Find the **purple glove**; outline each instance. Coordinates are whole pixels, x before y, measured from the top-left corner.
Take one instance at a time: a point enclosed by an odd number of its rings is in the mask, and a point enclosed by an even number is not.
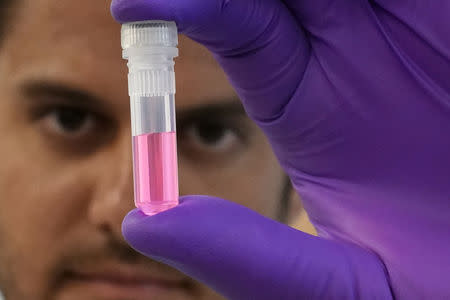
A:
[[[168,264],[205,283],[231,299],[450,299],[450,17],[450,0],[414,1],[244,0],[117,0],[112,3],[113,16],[121,22],[149,19],[175,20],[181,32],[206,46],[221,64],[242,100],[248,113],[266,133],[282,165],[289,175],[321,237],[313,237],[263,217],[241,206],[219,199],[196,196],[185,197],[178,207],[148,218],[138,211],[131,212],[124,221],[123,229],[126,239],[134,248],[148,256]]]

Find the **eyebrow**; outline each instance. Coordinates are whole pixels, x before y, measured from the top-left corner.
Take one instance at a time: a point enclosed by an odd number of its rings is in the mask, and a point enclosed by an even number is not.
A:
[[[92,94],[83,90],[60,83],[56,82],[33,80],[24,84],[21,89],[27,99],[57,99],[67,104],[71,103],[85,106],[94,110],[103,111],[107,110],[107,101],[103,100]],[[219,116],[235,116],[246,115],[245,111],[241,103],[237,97],[225,97],[219,100],[213,98],[209,101],[202,101],[202,104],[181,108],[176,110],[176,114],[177,122],[199,118],[203,119],[208,118],[216,118]]]
[[[98,110],[103,110],[107,109],[106,102],[94,95],[80,89],[56,82],[38,81],[33,81],[27,82],[21,86],[21,90],[26,97],[26,99],[40,99],[44,100],[57,99],[67,104],[71,103],[84,106]]]
[[[207,100],[205,104],[196,105],[191,107],[182,108],[176,111],[177,122],[182,123],[186,120],[199,119],[215,119],[218,117],[225,117],[246,115],[245,111],[240,101],[236,98],[225,98],[217,102],[217,98],[216,100],[208,102]]]

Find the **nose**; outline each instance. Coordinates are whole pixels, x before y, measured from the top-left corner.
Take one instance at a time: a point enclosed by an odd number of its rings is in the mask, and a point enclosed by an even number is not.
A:
[[[88,220],[98,229],[112,234],[118,238],[122,239],[121,228],[122,221],[126,214],[134,207],[133,194],[133,180],[132,163],[131,140],[129,136],[125,135],[116,145],[98,155],[98,159],[95,165],[98,169],[96,171],[97,179],[93,196],[88,211]]]

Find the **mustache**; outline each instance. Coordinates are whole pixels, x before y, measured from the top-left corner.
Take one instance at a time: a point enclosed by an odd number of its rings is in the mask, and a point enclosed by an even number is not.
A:
[[[157,261],[143,255],[136,251],[123,241],[110,234],[102,243],[94,245],[91,241],[85,241],[71,242],[71,245],[66,245],[66,251],[61,254],[59,259],[54,263],[54,267],[50,270],[48,276],[49,280],[47,283],[48,296],[42,299],[53,299],[51,295],[53,295],[65,287],[72,279],[78,275],[77,271],[92,268],[96,266],[101,266],[114,264],[123,265],[128,265],[128,267],[135,267],[140,270],[147,269],[149,273],[155,275],[159,274],[165,277],[174,278],[183,282],[184,287],[190,291],[195,291],[197,287],[197,283],[192,279],[177,270]]]
[[[98,263],[99,261],[110,260],[128,264],[146,263],[148,263],[148,259],[133,249],[127,244],[113,237],[109,236],[104,244],[96,247],[88,246],[83,246],[81,245],[72,251],[74,253],[66,253],[63,257],[61,263],[65,265],[70,265],[84,263]]]
[[[114,262],[120,264],[143,266],[149,268],[155,268],[159,270],[169,271],[171,268],[158,262],[144,256],[133,249],[127,244],[112,236],[108,236],[105,242],[100,245],[93,246],[81,241],[62,254],[61,258],[55,264],[51,272],[52,281],[50,284],[55,290],[62,286],[67,279],[73,274],[71,270],[85,266],[92,266],[107,262]]]

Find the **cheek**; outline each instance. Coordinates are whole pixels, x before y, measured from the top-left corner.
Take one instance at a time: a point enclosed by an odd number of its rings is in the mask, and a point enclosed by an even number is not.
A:
[[[9,266],[8,274],[9,280],[15,285],[20,281],[19,285],[22,293],[30,295],[35,299],[44,291],[49,282],[50,271],[63,248],[64,241],[70,237],[70,230],[74,222],[78,222],[83,203],[75,199],[83,199],[86,190],[76,172],[66,172],[64,166],[60,165],[59,169],[40,151],[32,144],[18,144],[15,138],[4,138],[0,152],[0,238],[5,241],[0,247],[0,251],[8,261],[0,262]]]
[[[87,190],[86,181],[81,170],[74,167],[70,162],[65,164],[51,155],[41,148],[28,144],[23,143],[19,144],[13,144],[0,155],[3,167],[0,171],[0,192],[4,200],[2,206],[6,208],[3,211],[2,220],[7,220],[19,230],[26,227],[29,232],[37,231],[54,235],[60,235],[70,223],[78,217],[84,202],[78,200],[85,198]]]
[[[269,144],[266,142],[261,133],[251,144],[246,151],[226,164],[217,163],[214,167],[205,167],[201,164],[180,160],[180,192],[182,195],[191,194],[202,194],[220,197],[240,204],[248,207],[264,215],[272,218],[276,216],[284,179],[283,172],[271,150]]]

